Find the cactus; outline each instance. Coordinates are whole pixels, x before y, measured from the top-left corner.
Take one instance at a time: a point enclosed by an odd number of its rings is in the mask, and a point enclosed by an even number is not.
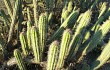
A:
[[[15,5],[13,11],[12,21],[10,27],[8,39],[8,42],[10,42],[12,38],[14,26],[16,18],[19,8],[21,1],[22,0],[16,0]]]
[[[9,24],[7,23],[10,23],[9,19],[3,10],[1,8],[0,13],[1,11],[1,16],[6,24],[4,25],[8,27],[9,30]]]
[[[69,15],[69,11],[68,10],[64,10],[66,11],[62,13],[62,20],[61,18],[62,22],[62,23],[66,20]]]
[[[85,31],[88,24],[89,25],[91,18],[91,14],[92,14],[91,10],[89,10],[85,12],[80,21],[79,24],[76,29],[75,35],[73,37],[71,42],[70,43],[69,47],[70,49],[69,54],[67,60],[71,60],[75,55],[77,52],[82,41],[83,35],[84,33],[85,35]]]
[[[100,28],[92,37],[90,41],[87,45],[85,49],[83,50],[82,55],[79,59],[80,61],[83,57],[83,56],[87,54],[91,51],[96,47],[97,47],[97,45],[101,40],[101,39],[105,38],[104,37],[108,32],[110,28],[110,24],[108,23],[110,23],[110,19],[106,21]]]
[[[48,21],[45,15],[43,14],[41,14],[41,16],[39,18],[38,30],[39,34],[39,43],[41,54],[41,58],[42,56],[43,52],[44,54],[45,43],[46,45],[47,32],[47,23]]]
[[[62,24],[60,27],[54,34],[50,39],[50,41],[52,41],[60,36],[66,27],[70,26],[71,25],[72,27],[78,15],[78,11],[79,13],[78,9],[77,11],[73,11],[68,17]]]
[[[73,7],[73,0],[70,0],[68,4],[68,8],[67,8],[69,12],[71,12],[73,8],[72,5]]]
[[[106,63],[106,62],[110,57],[110,50],[109,52],[110,46],[110,40],[105,46],[105,47],[102,51],[99,57],[93,62],[91,66],[91,70],[96,70],[102,66],[102,65]]]
[[[102,15],[96,22],[92,28],[91,30],[95,32],[97,32],[99,30],[101,22],[102,23],[104,19],[104,17]]]
[[[27,21],[27,40],[29,49],[31,49],[31,22],[29,21]]]
[[[68,29],[66,29],[63,34],[61,42],[60,49],[59,56],[56,68],[59,69],[63,68],[65,60],[69,50],[69,46],[71,35],[71,31]]]
[[[4,0],[5,5],[8,11],[8,13],[10,16],[12,20],[13,18],[12,19],[13,14],[12,11],[13,13],[11,4],[10,0]]]
[[[41,61],[40,56],[40,48],[38,44],[38,32],[36,27],[34,25],[31,29],[31,39],[32,47],[35,59],[35,61],[39,63]]]
[[[26,70],[25,64],[22,57],[21,52],[17,49],[14,50],[14,55],[16,59],[17,63],[18,66],[20,70]]]
[[[20,40],[22,48],[24,55],[28,55],[29,53],[29,48],[27,44],[26,37],[24,32],[23,32],[21,33],[20,34]]]
[[[47,70],[55,70],[56,64],[57,64],[58,54],[59,50],[58,52],[59,48],[59,44],[58,41],[54,41],[54,43],[53,41],[49,48],[48,54],[47,65]]]
[[[106,12],[107,8],[107,2],[103,2],[102,6],[101,7],[99,12],[100,12],[99,16],[97,17],[99,18]]]
[[[38,0],[33,0],[33,4],[34,8],[33,7],[34,11],[34,17],[35,25],[37,28],[38,24],[38,10],[37,12],[38,6]]]
[[[27,8],[27,13],[28,21],[30,21],[31,23],[31,19],[30,10],[31,9]]]

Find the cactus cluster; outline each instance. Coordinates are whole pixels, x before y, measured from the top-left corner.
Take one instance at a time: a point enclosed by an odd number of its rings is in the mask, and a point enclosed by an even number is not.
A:
[[[0,35],[0,61],[3,65],[4,66],[8,67],[10,59],[6,59],[7,61],[7,65],[3,64],[2,60],[5,61],[3,58],[7,55],[9,55],[5,53],[9,52],[10,55],[15,59],[15,62],[20,70],[29,70],[28,64],[29,66],[34,65],[35,69],[42,70],[93,70],[97,70],[101,67],[109,60],[110,56],[110,51],[109,53],[110,45],[110,41],[108,36],[110,28],[110,17],[109,19],[110,13],[110,7],[107,5],[110,3],[98,0],[94,1],[95,0],[64,0],[64,2],[61,0],[55,1],[57,0],[32,0],[31,3],[28,3],[28,0],[16,0],[15,2],[14,9],[9,0],[4,0],[4,2],[8,11],[8,15],[2,10],[0,10],[1,11],[0,15],[2,18],[4,22],[5,28],[6,26],[9,30],[8,37],[8,41],[6,42],[6,46],[1,44],[1,37],[3,37],[2,32]],[[17,43],[19,47],[14,47],[11,51],[7,48],[13,48],[11,47],[7,46],[14,40],[13,39],[15,35],[17,39]],[[100,53],[95,55],[93,55],[95,56],[91,58],[87,55],[92,55],[91,52]],[[58,10],[59,9],[58,4],[61,4],[61,8],[62,9]],[[14,56],[14,57],[11,55],[12,51]],[[45,6],[40,6],[43,5]]]

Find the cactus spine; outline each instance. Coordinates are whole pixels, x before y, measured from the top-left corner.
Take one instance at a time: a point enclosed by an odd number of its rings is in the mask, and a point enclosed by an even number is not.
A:
[[[59,56],[57,66],[56,68],[59,69],[63,68],[65,60],[69,50],[69,46],[71,35],[71,31],[68,29],[66,29],[63,34],[63,35],[61,43]]]
[[[24,55],[28,55],[29,51],[29,48],[28,48],[26,39],[25,34],[23,31],[21,34],[20,32],[20,40],[22,48]]]
[[[103,48],[101,55],[93,62],[93,63],[91,67],[91,70],[96,70],[101,67],[105,62],[106,64],[106,62],[110,57],[110,50],[109,52],[110,46],[110,40],[107,45],[106,43],[104,50]]]
[[[31,29],[31,42],[32,40],[31,44],[32,42],[32,47],[35,59],[36,62],[40,62],[41,58],[40,60],[40,48],[38,44],[38,32],[36,28],[36,27],[33,26]]]
[[[16,59],[18,66],[20,70],[26,70],[26,68],[22,57],[21,52],[17,49],[14,50],[14,55]]]
[[[56,65],[57,63],[58,55],[59,45],[58,41],[54,41],[54,43],[53,41],[49,48],[48,56],[47,65],[47,70],[55,70]]]

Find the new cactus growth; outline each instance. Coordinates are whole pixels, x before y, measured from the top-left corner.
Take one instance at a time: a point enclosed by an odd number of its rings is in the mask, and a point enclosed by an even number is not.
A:
[[[42,56],[43,52],[44,54],[45,43],[46,45],[47,32],[47,23],[48,21],[45,15],[43,14],[41,14],[41,16],[39,18],[38,30],[39,34],[39,43],[41,54],[41,58]]]
[[[23,32],[21,33],[20,34],[20,40],[22,48],[24,55],[28,55],[29,53],[29,48],[27,44],[26,37],[25,33]]]
[[[60,49],[59,56],[56,68],[58,69],[62,69],[64,65],[65,60],[69,50],[69,46],[71,35],[71,31],[68,29],[66,29],[63,34],[63,36],[61,42]]]
[[[26,70],[25,64],[22,57],[21,52],[17,49],[14,50],[14,55],[16,59],[17,63],[18,66],[20,70]]]
[[[57,64],[58,58],[59,46],[59,42],[58,41],[54,41],[54,43],[53,41],[49,48],[48,54],[47,65],[47,70],[55,70],[55,68]]]
[[[34,25],[31,29],[31,40],[33,52],[35,59],[36,62],[40,62],[41,61],[40,54],[40,46],[38,44],[38,32],[36,27]]]
[[[109,52],[110,46],[110,40],[107,45],[106,43],[104,50],[103,48],[101,55],[93,62],[93,63],[91,67],[91,70],[96,70],[102,66],[104,64],[105,64],[110,57],[110,50]]]

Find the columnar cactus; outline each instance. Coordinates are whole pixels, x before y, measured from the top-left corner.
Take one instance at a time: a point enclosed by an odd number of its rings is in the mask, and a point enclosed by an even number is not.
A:
[[[69,11],[68,10],[64,10],[66,11],[62,13],[62,23],[66,20],[69,15]]]
[[[101,55],[92,63],[91,70],[96,70],[102,66],[102,65],[106,63],[106,62],[110,57],[110,50],[109,52],[110,46],[110,40],[107,45],[106,43],[104,50],[103,48]]]
[[[31,22],[29,21],[27,21],[27,40],[29,49],[31,49]]]
[[[54,41],[54,43],[53,41],[49,48],[48,54],[47,65],[47,70],[55,70],[55,69],[58,59],[59,46],[59,45],[58,41]]]
[[[85,55],[91,51],[96,47],[97,47],[97,45],[101,40],[101,39],[105,38],[104,37],[108,32],[110,28],[110,24],[108,23],[110,23],[110,19],[108,20],[104,23],[103,24],[100,28],[92,37],[90,41],[87,45],[85,49],[83,50],[82,55],[80,58],[80,59]]]
[[[39,44],[41,53],[41,57],[42,57],[42,53],[43,54],[46,42],[47,34],[47,26],[48,22],[47,24],[48,21],[45,15],[43,14],[41,14],[41,16],[39,18],[38,30],[39,34]]]
[[[73,26],[77,17],[78,17],[79,10],[75,10],[77,11],[73,11],[68,17],[62,24],[60,27],[54,34],[51,38],[50,41],[52,41],[60,36],[66,27],[71,26],[69,25]]]
[[[99,16],[97,17],[99,18],[106,12],[107,8],[107,2],[103,2],[102,6],[101,7],[99,12],[100,12]]]
[[[10,0],[4,0],[5,5],[8,11],[9,16],[10,14],[11,19],[14,19],[12,18],[13,14],[12,11],[13,13],[13,11]]]
[[[19,7],[21,2],[21,0],[16,0],[15,5],[13,11],[12,21],[10,27],[8,39],[8,42],[10,42],[12,38],[14,26],[17,14],[18,14]]]
[[[34,13],[34,17],[35,25],[37,28],[38,24],[38,13],[37,8],[38,10],[38,0],[33,0],[33,4],[34,8],[33,7]]]
[[[31,9],[27,8],[27,13],[28,21],[30,21],[31,23],[31,19],[30,10]]]
[[[68,11],[71,12],[73,8],[73,0],[70,0],[68,4]]]
[[[74,57],[78,50],[83,38],[83,34],[85,34],[85,32],[87,25],[89,25],[91,18],[91,14],[92,14],[91,10],[89,10],[85,12],[80,21],[76,29],[75,35],[73,35],[72,41],[70,43],[69,47],[70,49],[68,57],[68,60],[70,60]]]
[[[40,46],[38,44],[38,32],[36,27],[34,25],[31,29],[31,42],[34,55],[35,59],[36,62],[40,62],[41,61],[40,54]]]
[[[24,55],[28,55],[29,53],[29,48],[27,44],[26,37],[25,33],[23,32],[21,33],[20,34],[20,40],[22,48]]]
[[[60,49],[59,56],[57,64],[57,68],[56,66],[57,70],[58,70],[62,68],[63,68],[65,60],[69,50],[69,46],[71,35],[71,31],[68,29],[66,29],[63,34],[63,36],[61,42]]]
[[[14,50],[14,55],[16,59],[17,63],[18,66],[20,70],[26,70],[25,64],[22,57],[21,52],[17,49]]]

